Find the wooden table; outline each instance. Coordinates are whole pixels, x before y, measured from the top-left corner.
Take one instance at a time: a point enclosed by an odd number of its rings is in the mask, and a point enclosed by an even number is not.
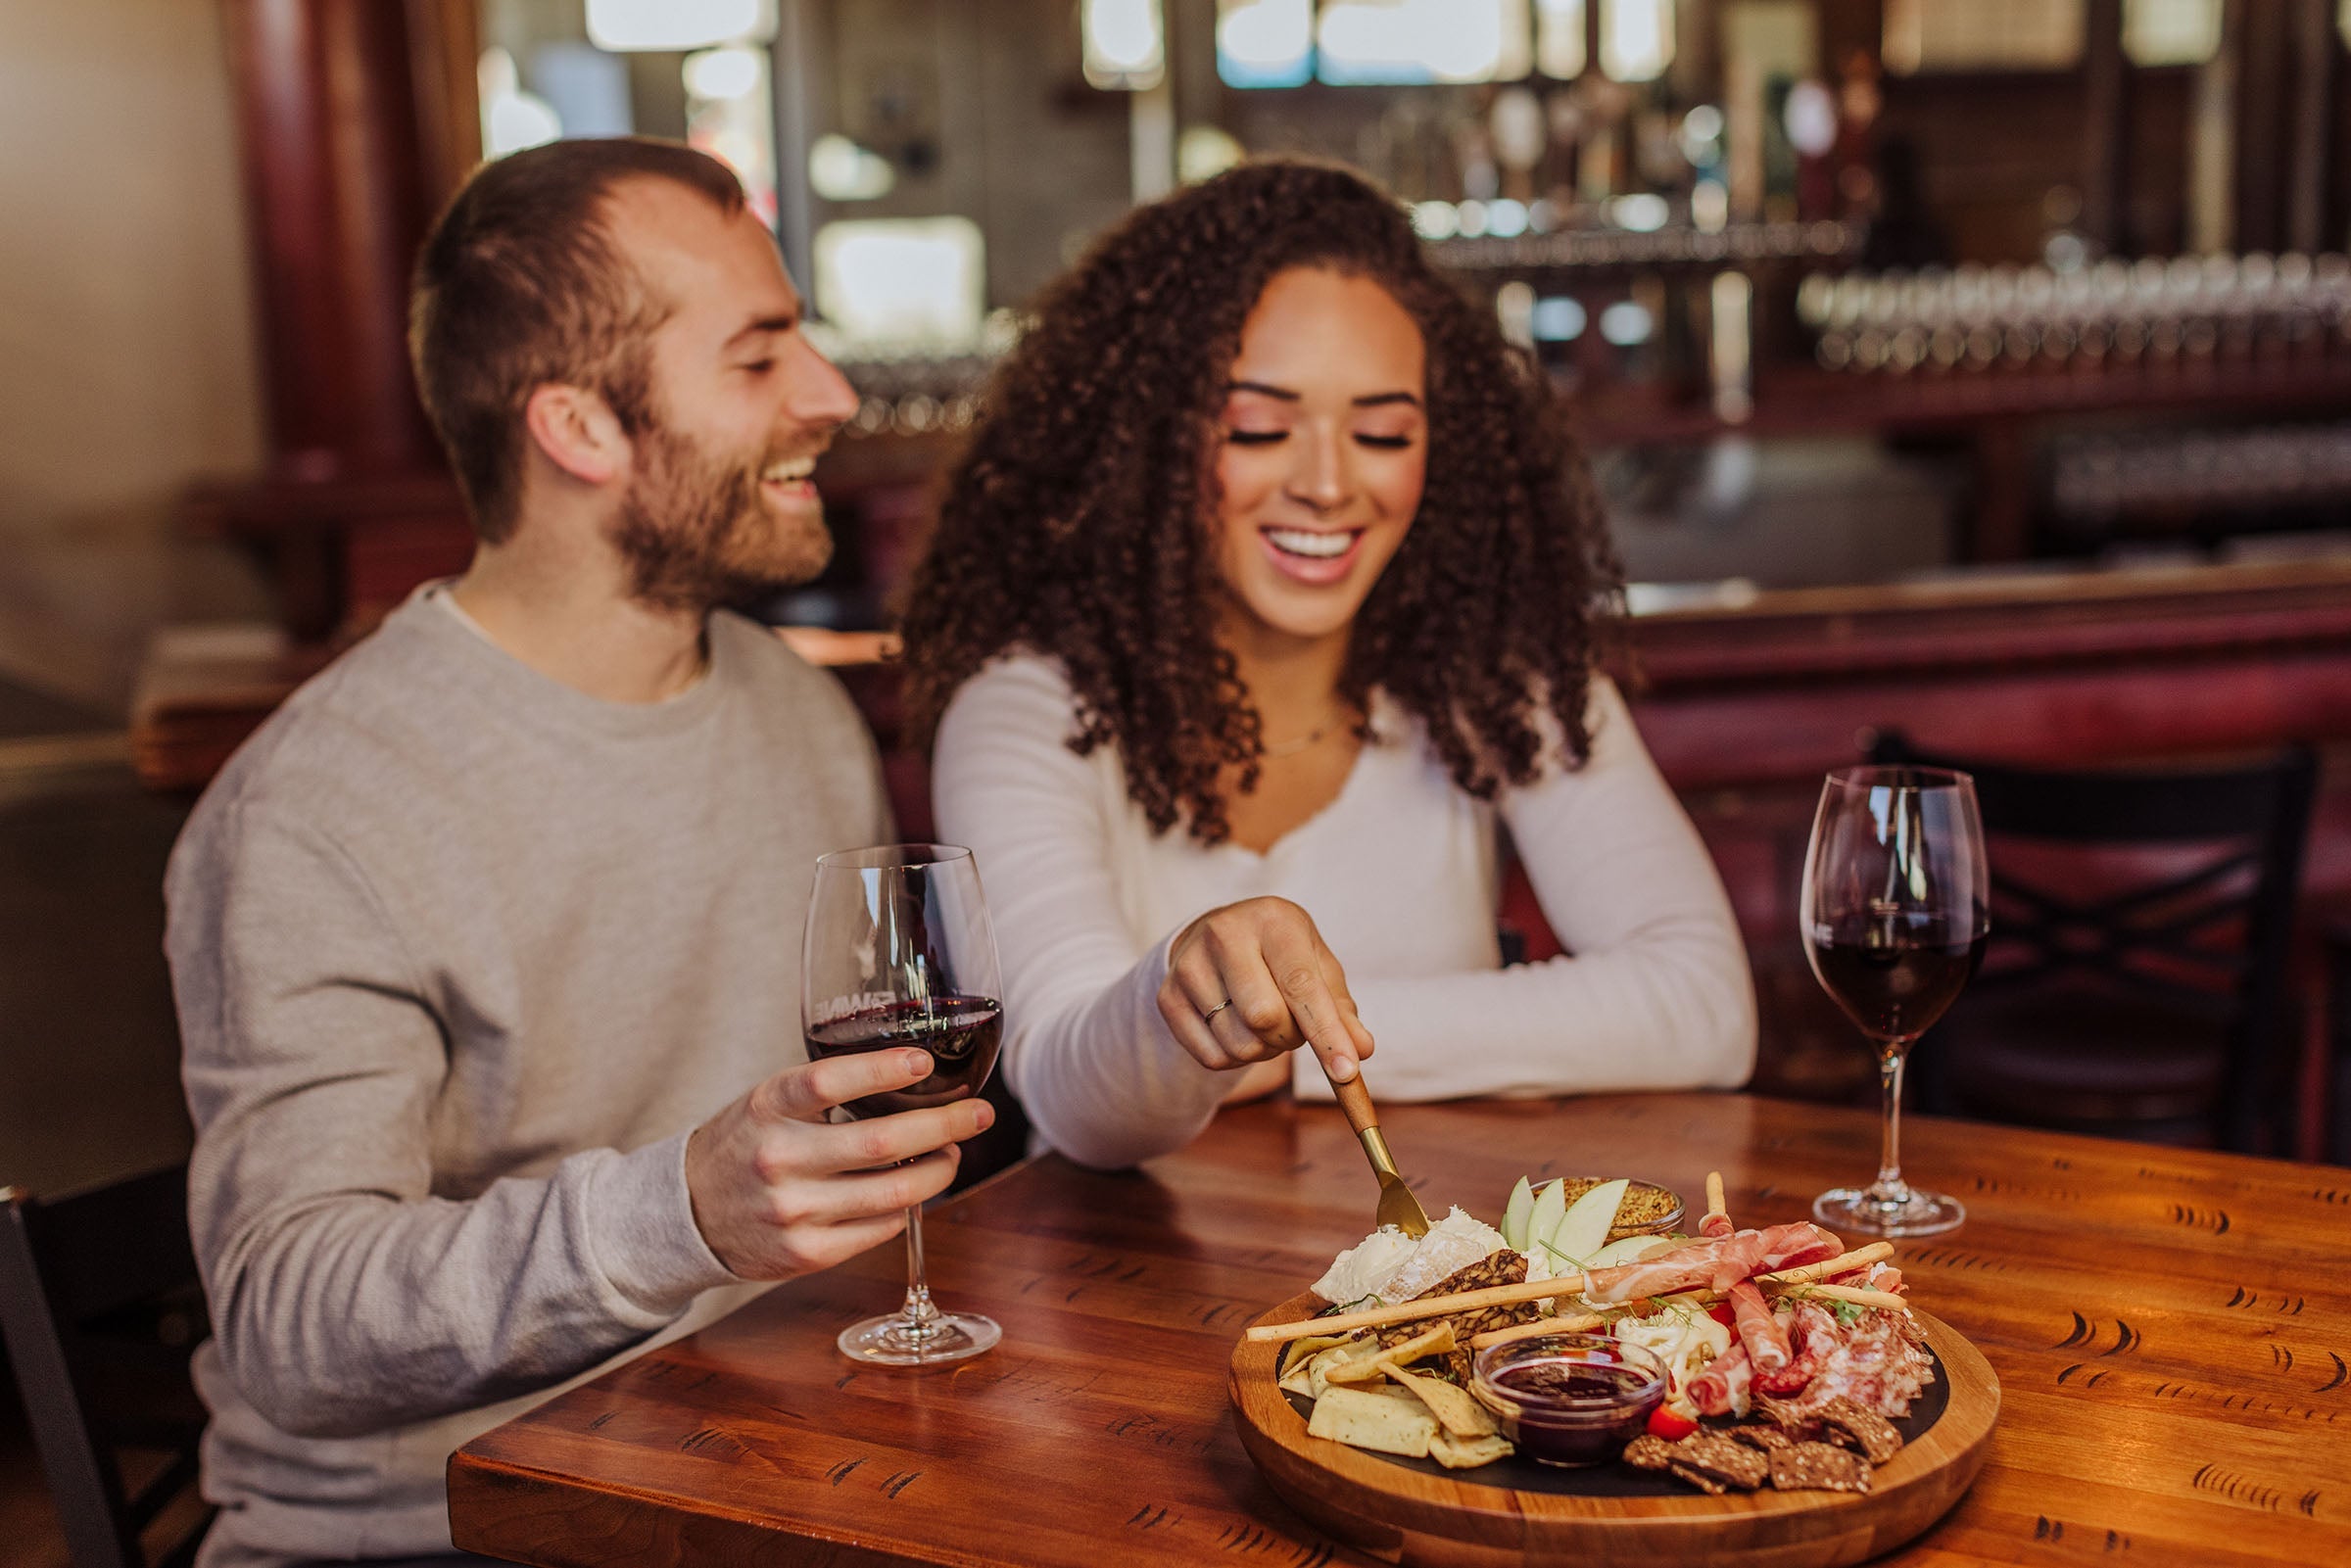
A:
[[[840,1325],[896,1301],[903,1255],[893,1244],[828,1274],[783,1286],[723,1322],[576,1389],[467,1446],[449,1470],[455,1539],[469,1549],[542,1565],[682,1562],[1130,1564],[1223,1562],[1303,1568],[1367,1561],[1317,1533],[1270,1494],[1241,1449],[1226,1409],[1226,1363],[1240,1325],[1308,1283],[1368,1225],[1375,1187],[1337,1113],[1271,1102],[1223,1116],[1194,1147],[1134,1173],[1096,1174],[1050,1157],[1014,1169],[933,1213],[928,1224],[934,1290],[1003,1323],[1002,1347],[960,1367],[914,1373],[859,1368],[833,1349]],[[1892,1562],[2351,1562],[2351,1170],[1919,1119],[1904,1128],[1909,1172],[1965,1199],[1966,1227],[1897,1251],[1915,1300],[1970,1337],[1998,1371],[2004,1402],[1989,1464],[1955,1511]],[[1385,1130],[1430,1207],[1455,1201],[1491,1219],[1518,1174],[1638,1173],[1699,1196],[1707,1168],[1720,1167],[1743,1224],[1801,1218],[1815,1191],[1875,1168],[1876,1120],[1860,1113],[1726,1094],[1392,1108]]]

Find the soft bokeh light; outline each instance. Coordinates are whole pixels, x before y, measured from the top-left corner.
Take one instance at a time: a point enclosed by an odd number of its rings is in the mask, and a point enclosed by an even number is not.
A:
[[[1531,64],[1523,0],[1324,0],[1315,36],[1319,52],[1316,74],[1333,84],[1367,84],[1486,81],[1523,76]]]
[[[1219,76],[1227,85],[1239,88],[1290,87],[1303,84],[1312,77],[1314,41],[1313,0],[1220,0],[1217,44]]]
[[[682,65],[683,83],[691,97],[713,101],[744,97],[756,91],[764,75],[764,65],[757,51],[738,45],[692,54]]]
[[[1574,78],[1584,71],[1587,63],[1585,0],[1536,0],[1535,65],[1546,75],[1562,80]]]
[[[1601,0],[1601,65],[1604,74],[1616,81],[1648,81],[1661,76],[1674,60],[1676,51],[1674,0]]]
[[[477,62],[477,91],[479,96],[484,158],[492,160],[561,138],[563,126],[554,108],[544,99],[521,89],[518,70],[509,52],[503,48],[486,49]]]
[[[979,338],[984,313],[984,242],[977,224],[961,216],[835,221],[819,228],[814,241],[814,292],[821,312],[850,341],[947,350],[967,348]]]
[[[773,6],[760,0],[586,0],[586,24],[590,39],[600,48],[614,52],[695,50],[749,38],[765,41],[773,36],[775,24]]]
[[[1165,41],[1160,0],[1084,0],[1080,15],[1083,74],[1090,85],[1107,89],[1144,90],[1159,84],[1165,71]]]
[[[2210,61],[2218,52],[2222,30],[2223,0],[2123,0],[2123,42],[2126,56],[2137,66],[2192,65]],[[2351,6],[2347,6],[2345,16],[2351,16]]]

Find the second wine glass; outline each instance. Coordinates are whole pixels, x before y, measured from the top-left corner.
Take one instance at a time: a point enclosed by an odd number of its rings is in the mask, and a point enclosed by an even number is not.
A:
[[[1000,986],[993,935],[971,850],[954,845],[901,844],[841,851],[819,858],[805,932],[802,982],[806,1041],[810,1059],[913,1046],[931,1055],[932,1073],[907,1088],[862,1097],[842,1108],[853,1117],[872,1117],[949,1104],[979,1095],[996,1060],[1000,1041]],[[951,1362],[981,1354],[999,1342],[1001,1330],[993,1320],[976,1313],[942,1311],[932,1300],[927,1281],[920,1207],[907,1210],[908,1291],[901,1310],[853,1324],[838,1337],[843,1353],[859,1360],[895,1366]]]
[[[1959,1200],[1910,1187],[1899,1169],[1899,1112],[1905,1062],[1911,1045],[1949,1006],[1979,965],[1989,932],[1989,883],[1984,843],[1972,780],[1963,773],[1921,767],[1859,767],[1833,771],[1824,784],[1806,855],[1799,915],[1809,964],[1824,989],[1877,1045],[1882,1078],[1882,1159],[1876,1180],[1865,1188],[1837,1188],[1816,1198],[1812,1212],[1823,1224],[1878,1236],[1917,1236],[1948,1231],[1965,1219]]]

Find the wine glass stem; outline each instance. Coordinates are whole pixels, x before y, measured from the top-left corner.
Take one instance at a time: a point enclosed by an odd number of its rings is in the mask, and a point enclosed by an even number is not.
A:
[[[908,1288],[902,1312],[906,1332],[918,1338],[934,1331],[939,1314],[928,1290],[920,1206],[908,1208],[906,1228],[908,1270]]]
[[[1865,1196],[1872,1204],[1896,1208],[1909,1202],[1912,1194],[1900,1174],[1899,1142],[1899,1115],[1906,1047],[1881,1051],[1882,1110],[1882,1156],[1879,1173]]]

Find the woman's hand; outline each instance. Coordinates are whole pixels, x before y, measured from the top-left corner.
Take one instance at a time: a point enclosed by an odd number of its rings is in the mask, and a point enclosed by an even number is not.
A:
[[[1355,1077],[1358,1060],[1373,1053],[1373,1038],[1361,1022],[1342,969],[1303,908],[1281,898],[1260,897],[1211,910],[1183,929],[1171,948],[1168,976],[1157,997],[1159,1009],[1177,1042],[1202,1065],[1219,1071],[1267,1061],[1308,1043],[1317,1052],[1334,1083]]]

